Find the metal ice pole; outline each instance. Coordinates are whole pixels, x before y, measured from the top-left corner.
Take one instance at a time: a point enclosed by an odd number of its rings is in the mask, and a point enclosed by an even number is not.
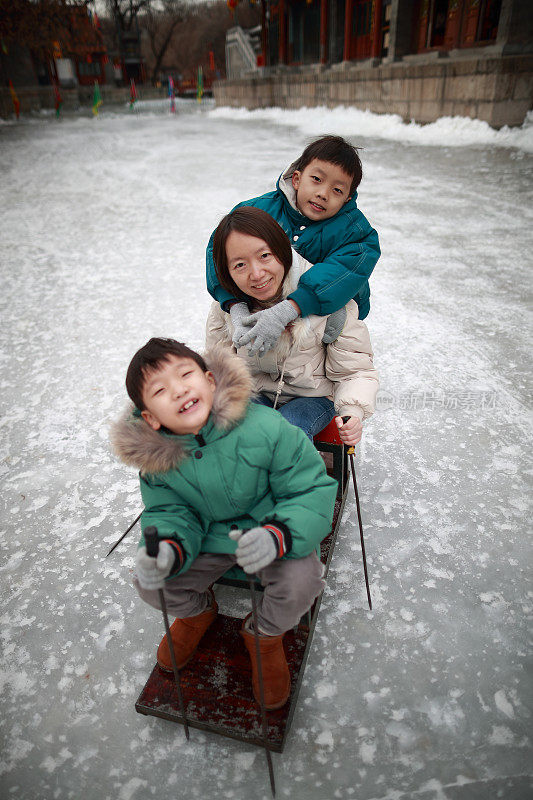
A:
[[[354,459],[354,454],[355,450],[354,446],[347,446],[346,451],[349,456],[354,489],[359,528],[363,563],[367,597],[370,610],[372,610],[372,605],[367,567],[365,547],[364,542],[363,529],[360,504],[357,486]],[[350,419],[350,415],[341,417],[344,424]]]
[[[141,511],[139,514],[123,534],[112,547],[107,554],[106,557],[107,558],[121,542],[125,537],[132,529],[139,520],[142,514]]]
[[[180,676],[175,654],[173,642],[171,636],[165,599],[163,589],[158,590],[160,604],[162,610],[164,623],[176,685],[180,710],[184,723],[184,729],[187,740],[189,740],[189,731],[180,681]],[[154,526],[150,526],[145,529],[144,533],[147,555],[157,559],[159,548],[159,540],[157,528]]]
[[[268,727],[264,696],[264,689],[258,627],[257,614],[257,607],[254,582],[254,578],[249,576],[249,585],[252,603],[252,614],[258,675],[260,701],[262,728],[265,750],[269,772],[270,784],[273,797],[275,797],[275,780],[271,753],[268,747]]]
[[[262,729],[265,751],[269,773],[270,784],[273,797],[275,797],[275,779],[271,753],[268,747],[268,727],[264,696],[264,687],[262,669],[262,664],[260,648],[256,598],[254,580],[253,576],[249,576],[248,581],[251,596],[252,608],[252,618],[254,630],[254,636],[257,666]],[[237,524],[232,524],[229,530],[238,530]]]

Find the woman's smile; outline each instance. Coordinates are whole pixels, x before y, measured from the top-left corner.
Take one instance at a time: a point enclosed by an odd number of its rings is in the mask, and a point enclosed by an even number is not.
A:
[[[257,292],[265,290],[269,285],[272,281],[272,277],[270,277],[266,279],[266,280],[259,284],[253,284],[251,285],[251,289]]]

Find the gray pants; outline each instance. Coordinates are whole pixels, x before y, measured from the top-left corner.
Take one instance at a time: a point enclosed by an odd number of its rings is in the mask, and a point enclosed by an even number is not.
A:
[[[276,560],[257,574],[265,591],[258,598],[258,624],[261,633],[272,636],[281,634],[295,626],[324,587],[323,566],[316,554],[312,554],[304,558]],[[195,616],[203,612],[211,602],[207,588],[237,562],[235,556],[228,554],[205,554],[199,555],[186,572],[165,582],[164,594],[169,614],[179,618]],[[133,582],[141,598],[151,606],[160,609],[158,590],[144,590],[134,574]]]

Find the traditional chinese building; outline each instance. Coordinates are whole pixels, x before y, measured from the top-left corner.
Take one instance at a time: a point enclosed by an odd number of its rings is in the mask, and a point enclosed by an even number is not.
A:
[[[391,40],[391,20],[394,15],[395,29],[402,26],[402,38],[409,38],[408,49],[411,54],[449,51],[459,48],[483,47],[494,43],[497,38],[503,0],[416,0],[408,3],[389,0],[274,0],[270,4],[264,3],[265,23],[268,30],[269,50],[265,55],[267,63],[297,65],[312,63],[334,63],[387,57]]]
[[[69,11],[71,15],[71,24],[69,28],[69,35],[65,35],[63,41],[56,42],[53,55],[56,71],[61,78],[61,61],[69,60],[76,77],[76,82],[81,86],[93,86],[95,82],[105,83],[105,65],[108,60],[107,54],[99,24],[98,18],[82,7],[72,7]]]
[[[378,112],[399,113],[405,118],[428,122],[444,115],[461,115],[481,118],[496,126],[521,123],[532,104],[533,80],[533,12],[531,0],[262,0],[262,51],[257,60],[259,67],[229,81],[216,83],[214,93],[218,103],[254,107],[280,105],[284,107],[348,104]]]

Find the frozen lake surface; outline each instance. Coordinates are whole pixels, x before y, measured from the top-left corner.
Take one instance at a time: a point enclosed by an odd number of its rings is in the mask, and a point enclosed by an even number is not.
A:
[[[8,800],[266,799],[271,795],[262,751],[192,729],[187,743],[181,726],[136,714],[133,704],[151,670],[162,631],[161,616],[140,602],[131,585],[138,529],[105,561],[105,553],[140,510],[137,475],[116,462],[108,447],[108,426],[126,404],[124,377],[131,354],[152,335],[173,335],[200,349],[210,299],[204,287],[204,247],[215,224],[237,201],[269,190],[283,167],[298,155],[311,135],[337,131],[364,147],[360,207],[380,233],[383,254],[372,279],[372,309],[368,319],[382,386],[379,412],[366,425],[358,473],[375,610],[367,609],[353,496],[349,495],[296,715],[284,755],[274,757],[279,796],[299,800],[525,800],[532,797],[531,562],[531,323],[532,181],[531,130],[498,133],[471,121],[450,121],[424,129],[350,111],[248,114],[182,102],[175,117],[160,103],[145,103],[134,114],[103,108],[98,120],[86,115],[32,117],[0,125],[2,367],[1,688],[0,795]],[[234,602],[228,590],[220,590],[221,604]]]

